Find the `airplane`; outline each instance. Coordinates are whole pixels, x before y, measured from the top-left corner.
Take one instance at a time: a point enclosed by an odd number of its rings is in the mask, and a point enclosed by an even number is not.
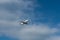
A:
[[[17,22],[22,25],[27,24],[31,21],[27,19],[20,21]],[[18,15],[17,18],[18,19],[19,19]]]
[[[20,24],[28,24],[28,20],[23,20],[25,21],[21,21]]]

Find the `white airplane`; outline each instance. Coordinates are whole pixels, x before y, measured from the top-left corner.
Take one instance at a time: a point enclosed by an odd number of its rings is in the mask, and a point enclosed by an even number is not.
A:
[[[28,24],[29,20],[21,20],[23,21],[18,21],[18,23],[23,25],[24,24]],[[17,18],[18,19],[19,19],[18,15]]]
[[[20,24],[28,24],[28,20],[24,20],[23,22],[22,20]]]

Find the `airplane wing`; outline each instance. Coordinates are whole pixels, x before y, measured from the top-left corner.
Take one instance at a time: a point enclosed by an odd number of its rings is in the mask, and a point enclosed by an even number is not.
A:
[[[26,22],[28,22],[28,20],[23,21]]]

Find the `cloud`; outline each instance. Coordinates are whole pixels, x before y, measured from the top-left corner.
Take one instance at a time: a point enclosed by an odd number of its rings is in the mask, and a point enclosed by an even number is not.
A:
[[[6,3],[13,2],[17,2],[19,0],[0,0],[0,3]]]
[[[29,40],[46,40],[44,39],[48,38],[49,35],[54,34],[59,31],[57,30],[59,29],[53,29],[55,28],[50,29],[49,27],[45,26],[41,25],[43,26],[39,25],[31,25],[33,26],[28,26],[22,29],[19,34],[21,34],[18,36],[21,36],[22,40],[26,40],[24,39]]]
[[[28,1],[28,0],[27,1],[19,0],[20,1],[16,0],[0,0],[0,9],[1,7],[0,12],[0,32],[2,36],[3,34],[7,36],[12,36],[10,37],[14,36],[15,37],[19,35],[17,35],[22,26],[18,24],[18,21],[22,20],[20,19],[25,19],[26,16],[26,19],[29,15],[25,13],[25,10],[29,10],[34,8],[31,7],[30,9],[30,4],[32,7],[32,3],[31,5],[32,1]],[[18,15],[19,19],[16,19]],[[30,10],[29,14],[31,12]],[[11,10],[12,8],[12,12]]]
[[[24,19],[24,18],[30,18],[30,17],[33,17],[34,14],[33,14],[33,10],[34,10],[33,4],[34,5],[34,2],[32,0],[29,1],[29,0],[25,0],[25,1],[24,0],[16,0],[16,3],[15,0],[9,0],[9,1],[7,1],[6,2],[3,0],[4,1],[4,3],[0,3],[0,10],[2,10],[3,9],[5,11],[5,10],[8,11],[7,14],[9,13],[9,16],[11,13],[12,15],[19,16],[19,17]],[[10,3],[9,1],[11,1]],[[4,14],[6,14],[5,12]],[[1,1],[0,1],[1,2]],[[17,1],[18,1],[18,2]],[[3,11],[2,12],[3,12]],[[9,12],[10,12],[10,13]],[[14,16],[13,16],[14,17]],[[12,17],[11,18],[12,18]]]
[[[0,30],[0,33],[7,35],[5,36],[15,37],[19,39],[23,40],[27,39],[25,40],[32,40],[37,39],[35,40],[39,39],[41,40],[42,39],[46,39],[49,35],[54,34],[59,31],[57,30],[59,29],[50,28],[44,25],[45,26],[41,25],[30,25],[26,26],[28,25],[22,26],[24,25],[21,26],[20,24],[20,27],[8,27],[11,29],[7,29],[6,27],[6,30],[3,26],[3,29]]]
[[[10,12],[6,10],[1,10],[0,8],[0,20],[4,20],[5,19],[6,20],[11,19],[9,20],[14,19],[16,18],[16,15],[15,14],[11,14]]]
[[[60,36],[51,36],[51,37],[46,40],[60,40]]]

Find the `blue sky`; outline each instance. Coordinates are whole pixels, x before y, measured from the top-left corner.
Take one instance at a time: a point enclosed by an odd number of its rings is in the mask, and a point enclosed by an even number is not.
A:
[[[45,22],[46,21],[46,22],[49,22],[49,21],[54,23],[59,23],[60,22],[60,19],[59,19],[60,18],[59,13],[60,13],[59,9],[60,10],[60,5],[59,4],[60,4],[60,1],[59,0],[38,0],[38,4],[43,8],[40,8],[40,7],[36,8],[37,9],[36,11],[38,12],[42,12],[43,14],[42,14],[43,16],[42,17],[45,17],[45,21],[43,20]],[[39,15],[39,14],[38,15]],[[46,20],[47,20],[47,21]]]
[[[0,0],[0,40],[60,40],[60,1],[58,0]],[[31,22],[27,25],[20,25],[19,22],[20,21],[25,19],[27,19]]]

